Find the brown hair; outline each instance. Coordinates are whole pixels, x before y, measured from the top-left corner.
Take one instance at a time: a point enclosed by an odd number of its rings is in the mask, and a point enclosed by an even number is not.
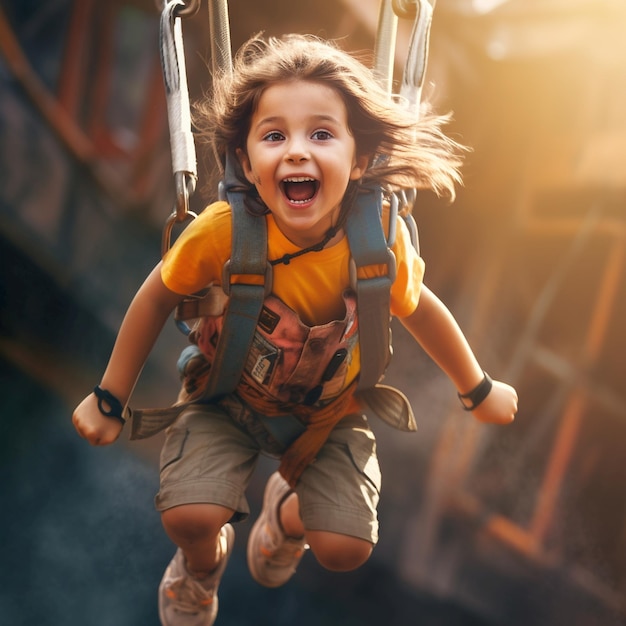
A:
[[[295,80],[318,82],[331,86],[341,95],[347,107],[349,127],[355,139],[357,154],[370,156],[370,166],[363,177],[363,183],[377,183],[389,188],[411,188],[430,189],[439,195],[455,196],[455,184],[461,182],[459,169],[464,148],[443,134],[442,127],[448,120],[448,116],[434,116],[427,106],[423,106],[419,116],[413,115],[381,88],[373,72],[355,57],[341,50],[334,44],[312,36],[288,35],[284,37],[264,39],[257,35],[243,45],[235,56],[233,72],[214,77],[213,94],[197,106],[196,124],[202,137],[208,140],[220,162],[224,163],[225,155],[238,149],[245,149],[251,118],[265,89],[272,84]]]

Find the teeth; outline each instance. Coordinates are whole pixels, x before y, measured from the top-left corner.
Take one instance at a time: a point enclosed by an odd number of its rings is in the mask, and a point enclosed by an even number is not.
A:
[[[315,178],[306,177],[294,177],[290,178],[286,178],[283,182],[292,183],[313,182],[315,182]]]

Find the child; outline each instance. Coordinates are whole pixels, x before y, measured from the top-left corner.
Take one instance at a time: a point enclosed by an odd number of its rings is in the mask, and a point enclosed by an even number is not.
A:
[[[247,208],[268,224],[268,258],[273,266],[273,285],[257,327],[257,339],[273,357],[260,369],[247,365],[236,392],[211,403],[190,405],[167,431],[161,458],[161,486],[155,501],[167,533],[178,549],[159,586],[159,615],[164,626],[213,624],[217,613],[217,589],[233,545],[234,532],[230,522],[244,518],[249,511],[244,493],[260,451],[282,457],[281,465],[266,486],[262,511],[248,538],[248,562],[253,578],[271,588],[287,582],[308,546],[324,568],[347,572],[365,563],[377,541],[380,476],[373,434],[353,392],[360,366],[355,298],[349,278],[350,251],[343,227],[362,183],[428,188],[453,197],[461,148],[439,130],[445,119],[423,113],[418,122],[380,88],[373,74],[355,58],[316,38],[293,35],[280,39],[252,38],[236,55],[233,75],[216,77],[213,97],[200,110],[202,125],[218,156],[235,155],[238,176],[247,193]],[[94,445],[107,445],[119,437],[123,423],[109,417],[127,403],[143,364],[170,313],[184,296],[221,281],[223,267],[231,255],[231,210],[226,202],[215,202],[191,223],[145,281],[128,309],[101,384],[76,409],[72,418],[78,433]],[[518,398],[512,386],[490,379],[482,370],[450,312],[422,282],[423,263],[410,242],[407,227],[399,218],[393,250],[398,272],[391,289],[391,311],[450,378],[466,407],[480,421],[503,424],[513,421]],[[263,421],[288,409],[309,429],[293,443],[281,444],[266,429]],[[192,335],[209,362],[220,319],[211,319]],[[321,373],[330,359],[335,363],[319,388]]]

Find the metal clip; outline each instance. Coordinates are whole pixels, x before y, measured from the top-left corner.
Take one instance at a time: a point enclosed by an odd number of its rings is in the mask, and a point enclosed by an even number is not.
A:
[[[196,180],[194,176],[187,172],[179,172],[175,172],[175,183],[176,203],[175,210],[177,218],[177,221],[182,222],[186,220],[189,212],[189,199],[195,190]]]
[[[197,214],[189,210],[189,200],[190,196],[195,190],[196,181],[195,177],[186,172],[175,172],[175,179],[176,201],[173,211],[167,219],[164,226],[162,238],[161,253],[162,258],[171,246],[171,236],[174,224],[196,219]]]
[[[191,211],[187,211],[183,219],[179,219],[176,210],[173,210],[165,223],[162,236],[161,254],[162,258],[171,247],[171,235],[173,230],[174,224],[183,222],[188,220],[192,220],[196,218],[197,214]]]
[[[418,0],[391,0],[392,7],[395,14],[399,17],[405,19],[411,19],[415,18],[418,10],[417,6],[421,2]]]
[[[201,3],[200,0],[191,0],[187,1],[183,0],[178,1],[185,7],[177,6],[174,12],[177,17],[190,17],[194,15],[199,11]],[[156,6],[159,12],[163,11],[166,1],[167,0],[155,0]]]

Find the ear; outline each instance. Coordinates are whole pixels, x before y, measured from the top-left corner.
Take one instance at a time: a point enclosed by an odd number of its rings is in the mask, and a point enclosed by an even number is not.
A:
[[[369,164],[369,155],[360,155],[355,158],[355,162],[351,171],[350,176],[350,180],[357,180],[361,178],[365,172]]]
[[[241,166],[243,172],[246,178],[251,184],[255,185],[255,179],[247,153],[241,148],[236,148],[236,155],[238,159]]]

